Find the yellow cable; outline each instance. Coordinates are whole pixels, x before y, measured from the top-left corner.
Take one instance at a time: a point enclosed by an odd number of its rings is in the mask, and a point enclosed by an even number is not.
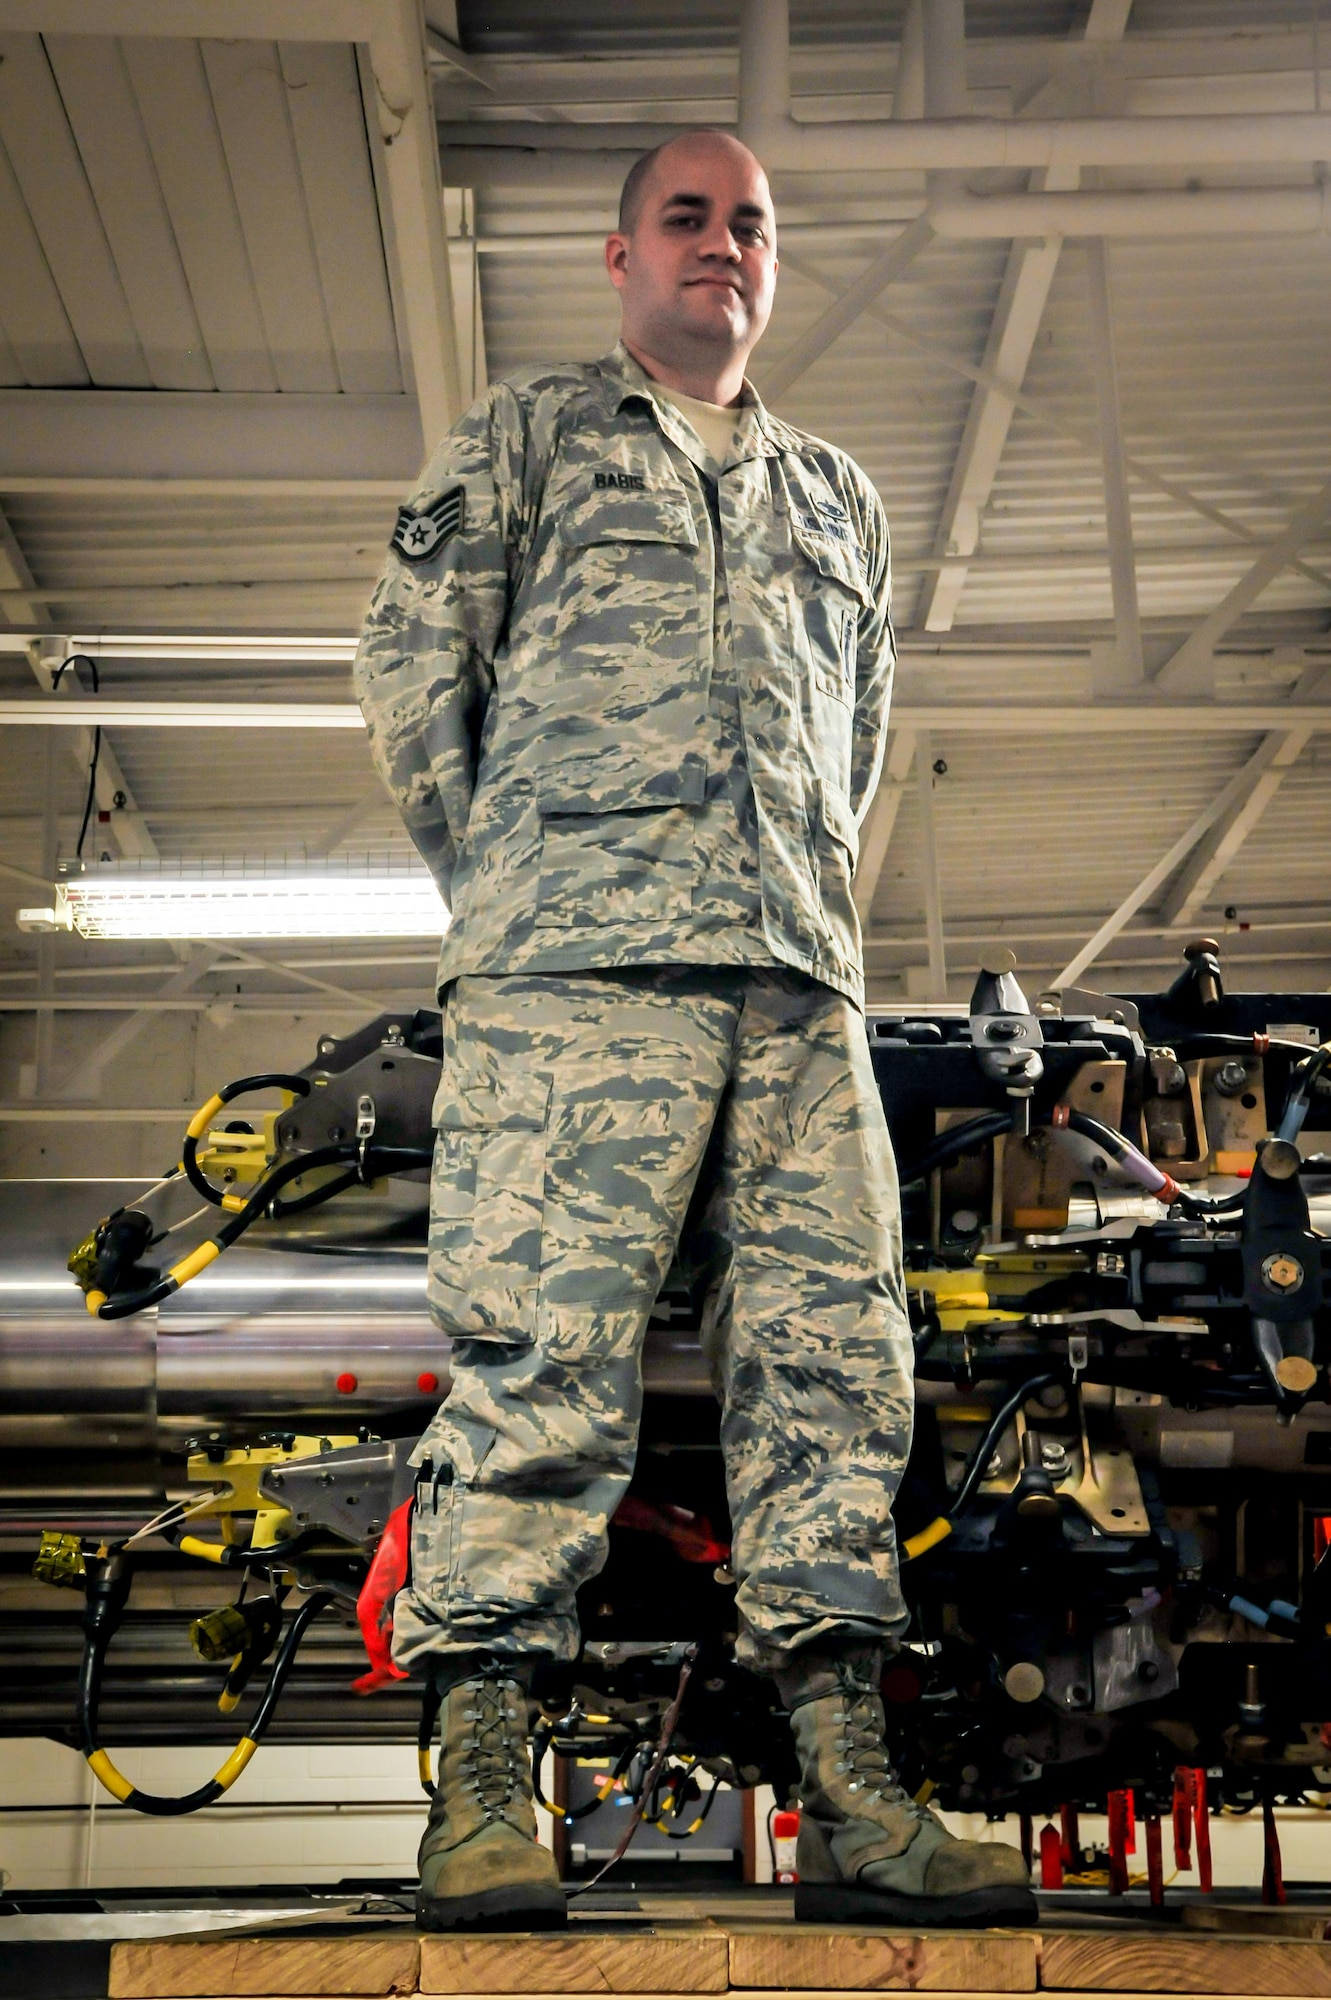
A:
[[[427,1790],[433,1790],[434,1782],[431,1751],[427,1748],[418,1750],[418,1770],[420,1781]]]
[[[243,1737],[231,1754],[215,1774],[213,1781],[225,1791],[234,1783],[243,1772],[258,1747],[257,1741],[249,1737]]]
[[[89,1755],[86,1760],[91,1771],[106,1790],[121,1803],[127,1800],[135,1788],[116,1768],[105,1751],[99,1749]]]
[[[952,1524],[946,1517],[940,1516],[925,1528],[904,1541],[901,1551],[903,1559],[908,1561],[915,1559],[936,1547],[952,1533]]]
[[[222,1714],[230,1714],[239,1704],[242,1690],[231,1694],[225,1685],[219,1694],[217,1706]],[[228,1671],[228,1678],[236,1671],[243,1657],[241,1653],[236,1654]]]
[[[178,1546],[180,1552],[207,1561],[220,1564],[224,1561],[227,1545],[210,1543],[193,1536],[183,1536]]]
[[[204,1134],[209,1124],[216,1114],[225,1108],[225,1100],[220,1094],[214,1094],[194,1115],[186,1129],[186,1137],[198,1140]]]
[[[177,1264],[171,1267],[167,1275],[174,1280],[178,1288],[182,1287],[221,1254],[221,1245],[210,1239],[200,1244]]]

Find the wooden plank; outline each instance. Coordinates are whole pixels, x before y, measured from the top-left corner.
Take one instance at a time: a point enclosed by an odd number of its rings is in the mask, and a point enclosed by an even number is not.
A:
[[[339,386],[287,106],[287,92],[275,43],[209,41],[200,44],[279,389],[290,392],[336,392]]]
[[[1184,1930],[1217,1931],[1258,1936],[1275,1935],[1321,1941],[1331,1936],[1331,1907],[1323,1906],[1320,1910],[1301,1905],[1287,1907],[1220,1904],[1205,1901],[1184,1905],[1180,1914]]]
[[[131,312],[154,388],[208,391],[215,386],[188,287],[120,47],[108,39],[86,36],[47,36],[46,49]]]
[[[0,35],[0,134],[32,225],[94,385],[147,389],[152,384],[102,226],[44,49],[38,35]]]
[[[1042,1989],[1259,1996],[1310,1996],[1310,2000],[1331,1996],[1331,1948],[1324,1943],[1283,1938],[1254,1938],[1193,1931],[1186,1937],[1166,1936],[1154,1931],[1129,1933],[1049,1932],[1040,1937],[1040,1984]]]
[[[913,1934],[848,1926],[727,1926],[731,1987],[874,1991],[1034,1992],[1037,1986],[1037,1944],[1031,1934],[999,1931]]]
[[[576,1930],[566,1934],[451,1934],[421,1938],[420,1989],[424,1994],[631,1993],[721,1993],[728,1986],[728,1956],[726,1935],[712,1928],[680,1928],[620,1933]]]
[[[133,37],[121,45],[217,387],[223,391],[270,391],[277,387],[224,154],[197,44],[182,40]]]
[[[118,1942],[112,1948],[108,1993],[111,2000],[196,2000],[196,1996],[280,1996],[383,1996],[415,1993],[419,1968],[419,1945],[415,1934],[404,1931],[394,1934],[318,1936],[213,1936]]]
[[[312,237],[341,387],[349,393],[402,393],[403,383],[376,195],[354,49],[330,43],[280,43],[279,56]]]

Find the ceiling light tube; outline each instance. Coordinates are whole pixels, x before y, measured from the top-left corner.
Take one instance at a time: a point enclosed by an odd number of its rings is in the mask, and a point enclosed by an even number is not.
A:
[[[441,937],[450,916],[431,878],[422,871],[370,863],[360,868],[307,862],[293,865],[221,864],[215,868],[120,864],[68,876],[56,889],[55,924],[91,939],[142,940],[383,937]]]

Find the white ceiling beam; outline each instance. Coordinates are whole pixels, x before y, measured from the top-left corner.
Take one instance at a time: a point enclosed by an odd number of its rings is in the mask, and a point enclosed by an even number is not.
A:
[[[1283,533],[1269,544],[1211,614],[1201,622],[1155,675],[1155,686],[1167,691],[1193,690],[1211,674],[1215,646],[1321,527],[1331,512],[1331,480],[1327,481],[1292,515]]]
[[[896,75],[893,88],[892,115],[893,119],[921,119],[925,114],[924,91],[924,45],[923,0],[907,0],[902,26]]]
[[[1145,699],[1059,704],[1033,702],[895,702],[892,711],[892,728],[975,734],[1183,734],[1196,738],[1217,734],[1250,733],[1306,726],[1318,731],[1331,729],[1331,702],[1292,702],[1268,699],[1229,703]],[[317,730],[359,730],[364,727],[360,709],[352,703],[207,702],[72,697],[62,702],[0,698],[0,727],[113,727]]]
[[[107,479],[153,481],[195,479],[210,483],[244,481],[383,481],[399,492],[417,474],[424,445],[417,402],[410,396],[94,390],[0,389],[0,490],[32,490],[32,482]]]
[[[5,513],[0,512],[0,622],[15,624],[45,624],[40,597],[31,594],[35,587],[35,579]]]
[[[435,117],[424,41],[425,27],[417,0],[372,0],[369,54],[377,103],[372,107],[383,142],[399,280],[426,456],[462,412],[463,405]]]
[[[983,514],[990,498],[1016,406],[1012,397],[995,388],[977,385],[935,535],[936,571],[924,588],[915,621],[929,631],[950,631],[968,573],[968,564],[950,558],[972,556],[978,544]],[[1027,370],[1062,247],[1059,237],[1014,245],[1011,250],[985,350],[983,367],[996,379],[1020,388]]]
[[[1250,783],[1245,796],[1240,797],[1198,844],[1160,902],[1159,914],[1162,925],[1191,925],[1257,825],[1311,739],[1313,731],[1303,728],[1269,733],[1244,768]],[[1294,691],[1293,699],[1301,700],[1313,695],[1327,678],[1328,668],[1320,664],[1306,671]]]
[[[203,1013],[220,1006],[236,1013],[277,1015],[308,1014],[313,1004],[306,990],[282,993],[212,993],[195,997],[181,996],[121,999],[102,996],[40,995],[0,998],[0,1013],[30,1013],[40,1009],[52,1012],[121,1013],[135,1016],[134,1031],[136,1035],[145,1024],[136,1017],[165,1013]],[[362,1012],[368,1015],[397,1008],[408,1009],[436,1005],[433,991],[424,987],[412,995],[386,994],[370,990],[345,1001],[321,995],[318,1003],[320,1013]]]
[[[465,53],[454,41],[430,25],[427,20],[425,33],[427,57],[431,65],[442,65],[492,93],[496,87],[486,63]]]
[[[1106,243],[1101,238],[1086,245],[1089,292],[1089,323],[1099,425],[1112,601],[1119,672],[1126,682],[1142,680],[1144,669],[1130,498],[1122,427],[1109,253]]]
[[[758,383],[765,402],[776,402],[819,359],[933,240],[933,229],[926,219],[920,218],[906,227],[791,347],[771,367],[762,369]]]
[[[906,119],[750,122],[745,136],[772,173],[858,173],[1040,169],[1078,165],[1130,169],[1304,165],[1331,155],[1331,113],[1270,112],[1013,119],[965,116]],[[535,126],[526,119],[487,119],[483,121],[440,121],[440,143],[451,153],[474,147],[492,154],[540,152],[547,160],[578,153],[635,154],[691,128],[684,122],[569,121]],[[1077,199],[1062,197],[1074,212]]]
[[[104,1070],[128,1049],[152,1019],[153,1008],[142,1004],[112,1029],[72,1068],[62,1073],[55,1096],[65,1099],[100,1096]],[[159,1001],[175,999],[187,993],[211,969],[219,954],[219,946],[211,944],[194,948],[181,968],[163,986],[155,998]]]
[[[935,536],[936,556],[971,555],[978,545],[982,519],[995,483],[1016,406],[1011,395],[977,384]],[[1010,251],[983,358],[985,371],[1019,390],[1025,379],[1062,249],[1062,237],[1054,236],[1038,241],[1015,241]],[[915,622],[931,632],[952,629],[968,572],[967,564],[947,562],[924,583]],[[1122,39],[1133,0],[1094,0],[1084,27],[1084,40],[1107,47]],[[1031,176],[1031,191],[1070,191],[1079,185],[1079,169],[1074,165],[1039,170]]]
[[[2,0],[0,21],[9,32],[118,36],[162,36],[257,40],[369,41],[373,32],[376,0]]]
[[[338,846],[368,818],[391,803],[383,785],[377,777],[369,789],[328,823],[320,834],[306,844],[306,853],[313,858],[326,858],[334,852]]]
[[[1265,745],[1257,750],[1139,881],[1080,950],[1067,963],[1052,983],[1056,988],[1075,984],[1150,897],[1164,884],[1205,835],[1235,807],[1250,795],[1253,770],[1265,771],[1268,761]]]
[[[50,623],[24,617],[25,606],[50,605],[132,613],[141,607],[155,615],[168,604],[186,624],[205,616],[212,623],[228,609],[264,610],[276,617],[289,610],[325,607],[331,615],[345,615],[348,592],[370,593],[377,571],[347,569],[333,577],[246,577],[180,582],[166,578],[150,583],[48,586],[0,591],[0,609],[16,621],[10,634],[0,628],[0,652],[22,650],[33,624]],[[988,577],[1047,576],[1054,574],[1093,576],[1110,564],[1110,551],[1102,547],[1078,550],[974,552],[960,566],[948,555],[902,556],[894,552],[892,566],[895,579],[963,569],[966,574]],[[1231,566],[1249,554],[1245,546],[1215,543],[1134,547],[1136,569],[1155,568],[1174,571]],[[1304,562],[1301,572],[1331,591],[1331,578]],[[196,645],[194,657],[219,658]],[[1331,563],[1331,549],[1323,549],[1319,560]],[[916,622],[915,632],[939,630]],[[142,652],[130,648],[129,657],[140,657]]]
[[[930,337],[922,335],[879,300],[866,309],[867,316],[879,320],[896,338],[939,366],[1009,397],[1016,407],[1049,430],[1097,454],[1099,447],[1098,435],[1068,421],[1058,406],[1023,389],[1017,391],[987,368],[974,363]],[[1238,518],[1214,506],[1180,482],[1158,471],[1153,464],[1128,452],[1124,460],[1131,475],[1224,529],[1250,547],[1261,546],[1261,537]],[[833,295],[837,286],[799,257],[785,256],[786,266]],[[1328,580],[1295,558],[1288,564],[1324,588]],[[1155,433],[1155,442],[1171,443],[1168,432],[1162,428]],[[1183,440],[1178,446],[1196,459],[1196,447]]]
[[[858,861],[853,882],[853,899],[862,929],[867,931],[873,901],[886,859],[916,749],[916,736],[911,729],[897,726],[890,733],[883,773],[861,830]]]

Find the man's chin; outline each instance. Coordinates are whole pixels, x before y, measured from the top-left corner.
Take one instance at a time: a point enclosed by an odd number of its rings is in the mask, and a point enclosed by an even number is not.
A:
[[[751,318],[736,293],[718,288],[695,288],[683,293],[681,319],[693,331],[700,335],[737,347],[748,338]]]

